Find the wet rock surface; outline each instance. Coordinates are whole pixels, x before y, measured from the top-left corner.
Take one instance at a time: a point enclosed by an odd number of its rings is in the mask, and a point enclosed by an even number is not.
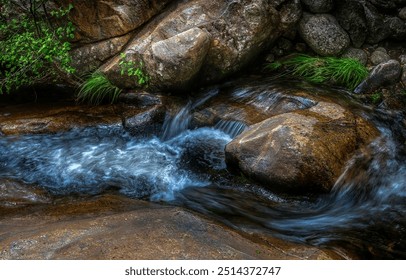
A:
[[[46,191],[38,187],[37,187],[13,180],[8,179],[0,178],[0,213],[6,209],[13,209],[19,207],[35,204],[40,204],[49,203],[52,201],[51,198]]]
[[[42,206],[4,214],[0,208],[0,259],[119,259],[123,260],[127,259],[331,259],[330,253],[301,245],[296,245],[276,239],[268,239],[266,243],[258,243],[242,236],[233,230],[210,221],[192,212],[175,207],[156,204],[119,197],[112,195],[106,195],[84,201],[78,198],[73,200],[66,198],[54,205]]]
[[[241,171],[248,177],[263,183],[268,189],[288,193],[306,193],[329,192],[333,186],[336,180],[343,170],[346,162],[358,148],[371,142],[379,134],[374,127],[364,120],[336,104],[325,102],[320,102],[309,109],[278,115],[250,127],[226,146],[226,161],[230,169],[237,172]]]
[[[148,109],[124,104],[91,106],[83,104],[79,105],[71,101],[60,101],[55,103],[39,103],[35,104],[29,103],[12,105],[5,103],[0,103],[0,132],[6,135],[21,134],[55,133],[55,132],[66,131],[75,128],[101,125],[122,124],[122,119],[133,117],[146,111]]]

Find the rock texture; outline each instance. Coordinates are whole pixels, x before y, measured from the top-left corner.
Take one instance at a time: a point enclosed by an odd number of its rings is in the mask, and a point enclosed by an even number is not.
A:
[[[271,81],[252,79],[251,81],[241,80],[219,89],[218,95],[211,99],[202,106],[198,107],[193,113],[192,124],[197,127],[204,126],[215,126],[221,121],[242,123],[246,125],[252,125],[265,120],[273,116],[298,110],[308,109],[318,103],[312,99],[310,95],[300,89],[291,89],[287,91],[283,84],[288,81],[281,81],[280,84]]]
[[[92,106],[86,105],[78,105],[70,101],[61,101],[53,103],[22,104],[16,105],[4,104],[0,104],[1,111],[0,116],[0,134],[10,135],[27,134],[52,133],[69,130],[78,127],[85,127],[99,125],[121,124],[123,119],[130,118],[142,114],[149,109],[125,104]],[[137,124],[141,127],[141,123]]]
[[[388,55],[386,51],[376,50],[371,55],[371,61],[373,65],[377,65],[388,61],[390,60],[390,56]]]
[[[163,9],[166,5],[175,0],[143,0],[139,1],[125,0],[103,1],[69,0],[55,1],[57,5],[65,7],[70,3],[73,4],[73,9],[69,15],[70,19],[76,26],[76,40],[87,42],[98,42],[104,40],[122,36],[129,33],[142,25]]]
[[[7,217],[7,220],[0,218],[0,259],[6,260],[17,259],[105,259],[109,260],[150,259],[331,259],[329,253],[301,245],[295,245],[275,239],[267,240],[268,246],[245,238],[230,229],[205,219],[191,212],[174,207],[153,204],[110,195],[100,197],[85,201],[64,199],[53,205],[21,209],[21,211],[0,212],[2,218]]]
[[[278,115],[252,126],[226,146],[226,161],[230,169],[241,172],[246,176],[261,182],[271,190],[289,193],[302,193],[329,192],[337,179],[350,156],[361,146],[370,142],[378,135],[376,129],[367,122],[337,104],[325,102],[320,102],[315,106],[309,109]]]
[[[374,68],[368,76],[354,91],[356,93],[370,93],[377,89],[381,86],[388,84],[394,83],[398,81],[401,75],[401,71],[402,71],[400,63],[396,60],[389,60],[378,65]]]
[[[109,39],[77,47],[71,52],[72,58],[72,65],[77,70],[77,74],[81,75],[85,75],[94,71],[98,69],[102,65],[109,59],[119,53],[131,37],[132,36],[128,34],[122,36]]]
[[[365,14],[364,7],[360,1],[354,0],[346,0],[342,1],[337,1],[337,6],[335,11],[335,15],[339,23],[348,33],[351,39],[353,46],[357,48],[361,47],[365,41],[368,35],[367,20]]]
[[[318,54],[324,56],[332,56],[337,55],[344,51],[350,44],[350,40],[348,35],[333,16],[328,14],[318,14],[314,15],[310,14],[304,14],[299,25],[299,31],[302,37],[311,48]]]
[[[355,0],[334,1],[330,0],[280,0],[276,1],[258,0],[215,1],[193,0],[136,1],[122,0],[92,2],[80,0],[49,1],[61,7],[73,2],[74,8],[68,18],[76,25],[76,34],[72,51],[73,63],[81,76],[99,69],[116,85],[123,88],[143,88],[145,84],[140,85],[135,77],[123,74],[120,64],[124,59],[119,54],[124,53],[127,61],[149,78],[149,89],[168,91],[188,90],[219,81],[243,69],[265,50],[270,50],[273,60],[289,54],[294,50],[301,52],[311,50],[320,56],[337,56],[351,52],[348,48],[364,49],[368,48],[367,44],[376,44],[389,40],[402,41],[406,40],[405,1]],[[302,43],[303,39],[309,47]]]
[[[355,48],[348,48],[342,55],[343,58],[351,58],[357,60],[363,65],[367,65],[368,61],[368,56],[366,52],[364,50]]]
[[[326,13],[330,11],[333,7],[333,0],[302,0],[302,1],[305,6],[310,12],[317,13]]]
[[[388,38],[391,32],[390,28],[388,24],[385,20],[385,15],[381,14],[376,7],[367,2],[364,6],[364,8],[368,30],[368,35],[366,39],[366,42],[373,44],[381,41]]]
[[[146,26],[128,45],[124,52],[130,60],[143,64],[143,70],[150,75],[150,84],[151,88],[170,89],[182,89],[194,82],[197,74],[207,81],[216,81],[239,70],[269,44],[278,37],[278,25],[280,21],[278,13],[268,2],[263,0],[230,2],[226,1],[209,1],[198,0],[183,2],[166,12]],[[120,74],[119,58],[115,58],[102,67],[102,71],[116,84],[123,87],[136,87],[137,84]]]

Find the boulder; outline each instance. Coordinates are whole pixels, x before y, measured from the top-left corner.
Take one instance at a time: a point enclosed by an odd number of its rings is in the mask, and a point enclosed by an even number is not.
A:
[[[190,85],[196,85],[210,81],[217,81],[241,69],[272,42],[276,40],[280,35],[279,29],[280,17],[276,9],[272,7],[269,1],[261,0],[232,2],[226,1],[210,1],[196,0],[182,2],[177,6],[167,10],[154,20],[144,26],[123,51],[128,59],[138,65],[142,65],[142,70],[150,76],[150,88],[170,90],[186,89]],[[105,64],[101,69],[113,83],[121,87],[139,87],[135,80],[121,74],[120,64],[120,57],[115,57]]]
[[[335,16],[340,25],[349,35],[351,39],[353,46],[357,48],[361,47],[365,41],[368,34],[368,30],[364,8],[361,2],[357,0],[345,0],[343,1],[336,1],[337,5],[335,11]]]
[[[119,37],[129,33],[139,27],[161,11],[169,3],[174,0],[160,0],[138,1],[126,0],[104,1],[68,0],[61,1],[55,1],[57,5],[65,7],[69,4],[73,4],[73,9],[69,15],[69,19],[73,22],[76,27],[76,39],[85,42],[97,42],[115,37]]]
[[[404,54],[405,55],[400,55],[398,58],[399,62],[400,60],[401,65],[406,65],[406,55]]]
[[[396,60],[389,60],[378,65],[370,72],[368,77],[353,91],[358,94],[363,93],[371,93],[376,90],[381,86],[397,82],[401,74],[401,67],[400,63]]]
[[[70,53],[72,57],[72,66],[77,70],[76,73],[78,75],[85,75],[91,73],[100,67],[104,63],[109,59],[121,51],[121,50],[131,37],[131,35],[127,35],[116,37],[98,42],[93,43],[74,48]]]
[[[406,7],[403,7],[399,12],[399,13],[398,15],[400,19],[405,20],[406,20]]]
[[[406,86],[406,65],[403,65],[402,70],[401,82]]]
[[[350,44],[350,39],[348,35],[333,16],[328,14],[318,14],[314,15],[307,13],[305,13],[302,18],[299,25],[299,31],[301,36],[312,49],[318,54],[324,56],[335,56],[343,52]]]
[[[369,2],[379,9],[382,9],[386,11],[392,11],[404,6],[405,4],[406,6],[406,1],[404,0],[368,0]]]
[[[388,61],[390,60],[390,56],[388,55],[386,51],[385,52],[380,50],[375,50],[371,55],[371,57],[370,58],[373,65],[377,65]]]
[[[157,105],[143,112],[127,118],[123,118],[123,127],[133,135],[141,136],[140,135],[144,136],[157,135],[161,129],[165,118],[165,109],[163,106]]]
[[[290,0],[281,7],[280,12],[280,26],[279,28],[281,33],[285,37],[289,38],[293,40],[295,38],[297,29],[297,24],[299,21],[302,15],[302,8],[299,0]]]
[[[405,41],[406,39],[406,21],[401,19],[397,17],[389,17],[387,18],[386,19],[386,23],[388,24],[391,34],[390,33],[390,38],[401,41]]]
[[[326,13],[332,10],[333,6],[333,0],[301,0],[301,1],[310,12],[317,13]]]
[[[342,55],[343,58],[350,58],[354,59],[358,61],[363,65],[367,65],[368,61],[368,56],[366,52],[364,50],[355,48],[350,48],[346,50]]]
[[[378,134],[377,130],[370,124],[360,117],[353,114],[339,105],[323,101],[309,109],[292,112],[275,116],[254,125],[241,134],[226,146],[226,164],[233,172],[241,172],[247,177],[262,183],[268,188],[273,191],[298,194],[309,193],[325,193],[330,191],[345,166],[346,162],[354,153],[359,148],[373,140]]]
[[[368,30],[368,35],[366,39],[366,43],[375,44],[383,40],[388,38],[391,34],[391,29],[387,21],[385,16],[378,11],[378,10],[368,2],[364,4],[364,8],[366,19],[367,26]]]
[[[84,201],[79,198],[59,200],[56,204],[39,207],[24,208],[7,214],[2,213],[0,221],[0,259],[4,260],[29,259],[42,260],[50,259],[123,260],[154,260],[165,259],[169,260],[196,259],[221,259],[225,260],[236,259],[331,259],[330,252],[302,245],[298,245],[272,238],[261,244],[246,238],[229,228],[208,220],[196,214],[180,208],[149,203],[112,195],[105,195]]]
[[[207,32],[196,27],[176,35],[165,40],[159,41],[151,45],[151,59],[146,59],[143,61],[149,65],[147,66],[155,69],[154,82],[163,85],[174,84],[181,88],[186,87],[196,76],[196,75],[200,70],[210,47],[210,36]]]

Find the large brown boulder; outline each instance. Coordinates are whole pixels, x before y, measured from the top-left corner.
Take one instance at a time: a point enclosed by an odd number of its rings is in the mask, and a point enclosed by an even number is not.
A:
[[[67,0],[49,2],[48,5],[55,5],[59,7],[66,7],[70,4],[73,4],[73,8],[69,15],[69,19],[75,26],[75,32],[74,47],[71,53],[72,57],[72,64],[77,70],[77,74],[82,75],[93,72],[108,60],[118,54],[131,38],[133,32],[163,10],[168,4],[175,0],[159,0],[139,1],[125,0],[103,1]]]
[[[85,201],[62,199],[52,204],[9,211],[2,210],[0,204],[0,260],[19,259],[119,259],[123,260],[134,259],[331,259],[330,254],[318,249],[302,245],[298,245],[272,238],[266,239],[267,245],[255,242],[242,236],[229,228],[208,220],[189,211],[170,206],[166,206],[109,195],[100,197]]]
[[[240,171],[248,177],[263,183],[268,189],[289,193],[317,193],[330,191],[335,181],[342,172],[346,162],[357,149],[370,142],[378,135],[377,130],[368,122],[337,104],[322,101],[310,109],[296,111],[275,116],[252,126],[226,146],[226,161],[230,169]]]
[[[158,17],[143,27],[123,51],[128,59],[150,76],[150,84],[151,88],[170,89],[182,89],[195,82],[202,83],[209,81],[216,81],[241,69],[267,46],[280,36],[280,16],[276,9],[268,1],[262,0],[230,2],[225,0],[215,1],[196,0],[182,2],[165,11]],[[121,75],[120,57],[115,57],[100,69],[117,85],[123,87],[138,87],[137,80],[126,75]],[[201,77],[197,82],[196,77]]]
[[[76,40],[87,42],[97,42],[108,39],[121,36],[133,31],[149,20],[163,9],[166,5],[174,0],[148,0],[137,1],[129,0],[99,1],[73,0],[64,0],[60,1],[53,1],[59,6],[66,7],[70,4],[73,4],[73,8],[69,15],[69,19],[73,22],[76,27]]]

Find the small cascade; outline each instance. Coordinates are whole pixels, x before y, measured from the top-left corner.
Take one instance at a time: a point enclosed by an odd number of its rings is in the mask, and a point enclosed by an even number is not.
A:
[[[162,131],[162,135],[161,140],[166,141],[173,138],[181,133],[185,131],[189,128],[192,117],[192,111],[202,105],[206,102],[211,98],[218,94],[219,91],[216,87],[215,89],[211,89],[202,93],[201,96],[197,97],[194,102],[189,100],[177,113],[171,114],[167,114],[166,118],[164,122]]]
[[[247,127],[247,125],[243,123],[238,121],[224,120],[220,120],[214,127],[214,128],[224,132],[225,133],[229,135],[230,135],[231,138],[234,138],[243,132]]]
[[[180,109],[178,113],[177,113],[172,117],[168,115],[167,115],[163,125],[162,134],[162,140],[165,141],[170,139],[178,135],[182,132],[187,130],[189,127],[192,116],[191,115],[191,102],[189,101],[185,106]]]

